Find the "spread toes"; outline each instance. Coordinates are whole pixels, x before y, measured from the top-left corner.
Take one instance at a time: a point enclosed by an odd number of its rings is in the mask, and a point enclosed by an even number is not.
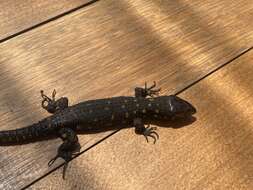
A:
[[[152,127],[148,126],[145,130],[143,134],[147,142],[149,142],[148,136],[149,137],[150,137],[154,140],[153,143],[154,143],[154,145],[159,138],[159,137],[158,133],[154,130],[158,129],[156,127]]]

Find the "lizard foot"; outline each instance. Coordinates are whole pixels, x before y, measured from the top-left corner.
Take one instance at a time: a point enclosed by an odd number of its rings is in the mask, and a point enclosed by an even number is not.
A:
[[[152,86],[148,87],[147,88],[147,84],[145,81],[145,88],[136,87],[135,90],[135,96],[138,97],[145,97],[149,96],[151,97],[158,96],[160,91],[161,91],[161,88],[155,89],[154,88],[156,87],[156,83],[154,80],[154,84]]]
[[[63,180],[65,177],[65,175],[68,164],[73,158],[74,156],[78,155],[79,152],[81,147],[78,141],[78,138],[75,132],[75,131],[70,128],[63,128],[59,131],[59,135],[63,142],[58,149],[58,152],[56,156],[48,162],[48,166],[50,167],[58,158],[62,158],[65,161],[63,169]]]
[[[150,125],[148,125],[147,129],[146,127],[143,133],[144,136],[147,142],[149,142],[148,137],[150,137],[154,139],[153,144],[154,142],[154,145],[159,138],[159,137],[158,133],[154,130],[158,129],[155,127],[150,127]]]
[[[149,137],[153,138],[154,142],[155,145],[156,142],[158,138],[159,140],[159,136],[157,132],[154,131],[158,128],[154,127],[150,127],[150,123],[146,128],[141,118],[135,118],[134,121],[135,133],[141,135],[143,135],[145,138],[147,142],[149,142],[148,137]]]
[[[74,151],[72,149],[71,151],[65,150],[62,148],[60,148],[64,146],[61,146],[59,147],[57,155],[52,159],[48,162],[48,165],[49,167],[53,165],[53,164],[58,158],[62,158],[64,160],[63,173],[63,179],[65,179],[66,170],[68,166],[68,164],[73,158],[74,157],[78,155],[80,150],[80,146],[78,142],[78,145],[74,145],[77,146],[79,147],[74,149],[78,149]]]
[[[56,100],[55,101],[56,91],[55,89],[52,93],[52,98],[50,98],[46,95],[45,95],[43,90],[39,91],[41,92],[41,96],[43,99],[41,103],[42,108],[46,110],[50,113],[54,113],[59,110],[62,110],[68,107],[68,99],[65,97],[61,97],[60,99]]]

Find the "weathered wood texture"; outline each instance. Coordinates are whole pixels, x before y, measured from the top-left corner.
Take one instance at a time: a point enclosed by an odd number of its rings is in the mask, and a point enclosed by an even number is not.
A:
[[[252,105],[253,103],[253,52],[249,52],[219,71],[198,83],[180,95],[180,96],[189,100],[196,106],[198,110],[196,122],[189,126],[179,129],[163,128],[159,128],[160,139],[156,145],[151,144],[147,144],[143,137],[136,137],[132,129],[122,130],[118,133],[76,159],[71,164],[67,174],[67,180],[60,180],[62,173],[58,170],[34,185],[30,189],[87,189],[111,189],[119,189],[126,190],[126,189],[175,190],[189,189],[200,190],[204,189],[211,190],[224,189],[231,190],[248,190],[253,189],[253,123],[252,119],[253,109]],[[169,90],[166,86],[164,90]]]
[[[34,122],[47,115],[40,107],[40,99],[39,90],[44,89],[48,94],[56,87],[59,96],[68,96],[71,103],[76,103],[82,100],[121,95],[131,95],[135,86],[155,80],[165,89],[163,93],[172,93],[178,91],[222,64],[233,58],[238,54],[251,46],[253,41],[251,15],[253,7],[251,1],[199,1],[149,1],[133,0],[111,1],[99,2],[88,7],[10,40],[0,45],[0,122],[1,130],[18,128]],[[57,147],[62,142],[59,139],[45,142],[41,142],[15,147],[0,147],[0,161],[1,165],[0,176],[0,188],[7,189],[20,189],[52,169],[47,169],[47,162],[55,155]],[[83,135],[79,138],[84,149],[88,147],[109,133],[91,135]],[[144,144],[139,151],[148,145]],[[149,148],[153,152],[155,146]]]
[[[9,0],[7,1],[0,1],[0,40],[7,37],[26,29],[31,27],[44,21],[82,5],[90,1],[88,0],[43,0]]]

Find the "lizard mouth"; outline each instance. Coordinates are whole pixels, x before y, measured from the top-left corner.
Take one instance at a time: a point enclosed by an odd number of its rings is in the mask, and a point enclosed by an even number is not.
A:
[[[191,124],[197,120],[196,117],[193,116],[193,114],[186,114],[182,115],[172,118],[171,123],[170,123],[172,128],[180,128],[184,126],[190,125]]]
[[[185,126],[187,126],[191,124],[197,120],[196,117],[195,117],[191,114],[187,114],[185,115],[181,115],[177,117],[176,116],[170,119],[171,120],[157,121],[153,123],[153,124],[157,125],[161,127],[164,127],[176,129],[181,128]]]
[[[191,105],[190,112],[189,114],[192,115],[196,114],[197,112],[196,108]]]
[[[179,113],[175,115],[171,118],[171,121],[176,123],[177,122],[194,122],[196,119],[196,117],[192,116],[196,113],[196,109],[192,110],[188,111],[190,112],[183,113]]]
[[[196,113],[196,109],[192,110],[194,109],[187,111],[189,112],[175,114],[175,116],[173,117],[178,118],[183,118],[181,119],[186,118],[194,117],[192,116]]]

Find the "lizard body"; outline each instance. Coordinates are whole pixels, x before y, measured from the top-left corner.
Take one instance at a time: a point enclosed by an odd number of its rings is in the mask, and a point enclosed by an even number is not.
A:
[[[68,107],[68,100],[65,96],[55,101],[55,96],[56,92],[54,91],[52,95],[52,99],[48,97],[41,91],[42,99],[43,97],[42,107],[50,113],[54,113],[52,115],[36,123],[26,127],[14,130],[0,131],[0,146],[6,145],[21,144],[42,140],[59,137],[63,140],[63,144],[58,149],[58,154],[49,163],[50,166],[58,157],[62,157],[66,163],[71,159],[75,152],[79,152],[80,148],[78,141],[77,133],[81,132],[90,132],[103,131],[104,128],[114,129],[126,126],[131,126],[135,127],[135,132],[138,134],[144,135],[148,142],[148,137],[154,138],[154,143],[159,136],[155,131],[155,127],[145,127],[145,124],[149,124],[155,121],[168,121],[185,118],[191,116],[196,113],[196,109],[188,102],[174,95],[166,96],[156,96],[161,89],[153,89],[155,86],[155,82],[154,85],[148,88],[146,84],[144,88],[135,87],[135,97],[124,96],[101,99],[85,101]]]

